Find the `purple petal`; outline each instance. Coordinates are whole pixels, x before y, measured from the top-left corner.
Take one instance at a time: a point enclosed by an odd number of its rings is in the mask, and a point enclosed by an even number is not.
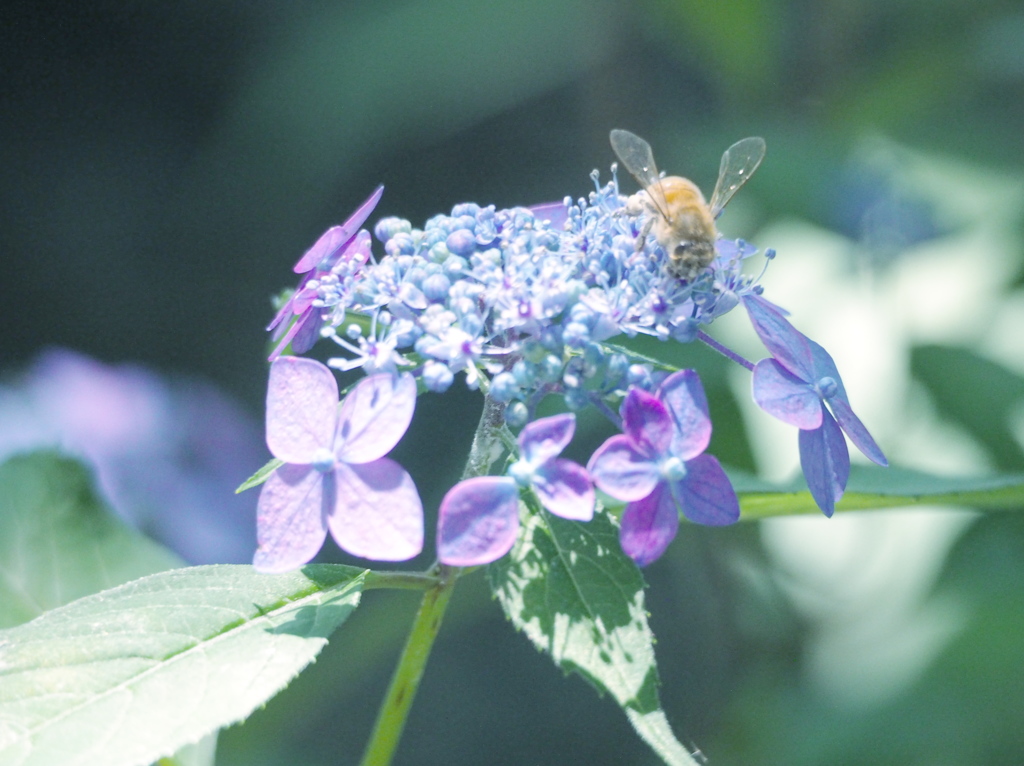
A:
[[[563,518],[580,521],[589,521],[593,516],[595,501],[595,492],[589,476],[584,468],[572,461],[561,459],[555,459],[547,462],[534,473],[532,486],[544,507],[550,512]]]
[[[360,230],[346,248],[339,259],[339,262],[343,261],[347,261],[360,267],[368,261],[371,254],[371,245],[372,239],[370,233],[365,230]]]
[[[745,259],[757,252],[757,248],[743,240],[733,240],[720,237],[715,241],[715,250],[718,257],[724,260],[738,259]]]
[[[826,376],[830,377],[836,382],[838,395],[845,399],[847,396],[839,373],[834,361],[828,352],[816,342],[808,338],[807,342],[812,352],[813,368],[812,377],[808,378],[808,382],[815,382]]]
[[[320,549],[326,537],[325,500],[333,501],[333,488],[329,488],[325,499],[324,475],[308,465],[287,464],[278,468],[262,486],[257,507],[257,535],[258,545],[253,562],[255,569],[265,573],[278,573],[292,570],[310,561]]]
[[[804,475],[813,498],[826,516],[832,516],[836,503],[842,498],[849,475],[850,465],[848,449],[843,434],[835,420],[827,411],[823,410],[822,426],[814,430],[799,430],[799,451]]]
[[[552,229],[558,230],[562,230],[567,219],[568,215],[564,202],[560,201],[533,205],[528,208],[533,214],[538,221],[548,221]]]
[[[677,533],[679,521],[676,503],[666,485],[662,483],[648,496],[627,506],[623,515],[620,530],[620,541],[623,551],[640,566],[647,566],[662,555]]]
[[[296,263],[293,268],[293,272],[301,274],[311,271],[326,261],[330,260],[350,239],[351,235],[345,236],[345,231],[342,226],[333,226],[324,232]]]
[[[843,383],[833,359],[824,348],[815,342],[808,340],[813,351],[816,379],[828,376],[835,381],[837,388],[836,393],[827,402],[842,429],[863,454],[878,465],[887,466],[888,462],[881,450],[857,416],[853,412]]]
[[[457,484],[443,498],[439,512],[437,535],[438,558],[441,563],[453,566],[474,566],[490,563],[505,555],[513,546],[519,526],[518,510],[519,494],[516,483],[511,478],[486,476],[467,479]]]
[[[283,324],[275,334],[275,341],[279,336],[280,339],[267,360],[273,362],[279,358],[287,346],[292,343],[292,353],[297,354],[305,353],[321,338],[319,333],[323,324],[322,311],[316,308],[308,308],[305,314],[300,316],[282,333]]]
[[[748,294],[742,298],[755,330],[767,349],[793,374],[809,382],[814,379],[812,352],[808,339],[788,322],[777,307],[759,296]]]
[[[790,425],[809,430],[819,427],[821,423],[823,407],[819,395],[805,382],[789,373],[785,368],[773,358],[760,360],[755,366],[752,377],[753,398],[757,405],[773,416]]]
[[[304,273],[313,269],[324,261],[332,258],[355,234],[375,208],[383,193],[384,186],[380,185],[371,195],[352,215],[344,224],[329,228],[300,259],[293,268],[295,273]]]
[[[296,315],[303,314],[306,310],[310,308],[318,296],[318,291],[312,288],[300,287],[294,294],[291,300],[292,312]]]
[[[845,400],[835,397],[828,402],[841,428],[860,451],[872,461],[881,466],[887,466],[888,462],[880,448],[860,420],[853,412],[849,405]]]
[[[338,437],[336,453],[339,460],[349,463],[366,463],[377,459],[388,453],[403,437],[412,419],[415,407],[417,391],[414,377],[407,373],[397,377],[387,372],[366,377],[357,383],[345,398],[342,404],[338,424]]]
[[[658,390],[658,397],[665,405],[674,423],[674,431],[671,444],[671,454],[683,460],[688,460],[702,453],[707,447],[711,439],[712,426],[705,394],[700,380],[695,370],[684,370],[671,375],[662,382]]]
[[[301,329],[300,320],[297,320],[289,325],[280,325],[274,335],[272,340],[279,340],[269,356],[267,361],[275,362],[283,353],[296,333]]]
[[[279,326],[284,320],[288,316],[292,315],[292,301],[290,298],[278,311],[271,322],[265,328],[268,332],[273,330]],[[279,337],[283,329],[281,329],[271,337],[275,340]]]
[[[367,230],[361,230],[349,239],[342,241],[336,239],[344,233],[341,227],[333,227],[320,238],[328,241],[321,249],[325,256],[308,270],[296,293],[297,298],[301,295],[304,302],[297,302],[293,310],[298,313],[318,297],[318,291],[314,289],[306,290],[304,294],[301,288],[309,279],[327,274],[342,262],[350,262],[356,266],[351,271],[357,271],[369,258],[371,251],[371,236]],[[314,249],[320,244],[319,240]]]
[[[296,321],[297,331],[293,334],[291,345],[293,354],[302,354],[310,350],[320,338],[320,331],[324,323],[323,316],[323,310],[319,308],[310,308],[308,312]]]
[[[423,543],[423,512],[420,498],[412,478],[398,463],[386,458],[356,465],[338,464],[334,472],[337,483],[337,501],[327,520],[332,536],[341,548],[359,557],[383,561],[399,561],[409,559],[421,552]]]
[[[642,389],[631,387],[621,405],[620,411],[623,421],[623,432],[636,443],[642,451],[651,456],[663,455],[669,450],[673,436],[673,423],[666,407],[658,398]]]
[[[267,445],[274,456],[289,463],[305,464],[314,462],[320,449],[331,449],[337,420],[338,388],[333,373],[323,364],[314,360],[290,356],[277,359],[271,366],[267,398],[266,421]]]
[[[739,519],[740,510],[736,494],[725,472],[716,458],[710,455],[703,454],[686,463],[687,474],[685,478],[673,486],[684,515],[690,520],[699,524],[720,526],[734,523]]]
[[[657,463],[639,450],[633,441],[625,435],[616,435],[605,441],[593,454],[588,462],[587,471],[598,488],[614,498],[625,501],[637,501],[651,493],[660,480]]]
[[[521,450],[522,457],[535,466],[558,456],[571,441],[575,427],[575,414],[567,413],[536,420],[524,426],[517,440]]]

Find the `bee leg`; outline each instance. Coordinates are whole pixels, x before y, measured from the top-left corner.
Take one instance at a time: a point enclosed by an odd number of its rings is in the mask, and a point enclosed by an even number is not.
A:
[[[647,238],[653,226],[655,221],[653,217],[648,218],[640,232],[637,236],[635,242],[635,247],[637,253],[643,250]]]

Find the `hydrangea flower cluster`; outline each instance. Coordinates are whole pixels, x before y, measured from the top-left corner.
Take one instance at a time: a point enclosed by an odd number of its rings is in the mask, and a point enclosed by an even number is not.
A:
[[[595,487],[626,504],[621,526],[622,549],[643,566],[658,558],[677,533],[679,513],[701,524],[728,524],[739,519],[738,499],[717,459],[704,453],[711,436],[711,420],[697,372],[660,369],[607,342],[618,336],[650,335],[663,340],[706,342],[753,372],[754,399],[764,410],[799,428],[802,463],[813,498],[830,516],[845,487],[850,461],[840,427],[869,458],[884,466],[885,458],[852,411],[831,356],[788,324],[781,311],[762,298],[758,277],[743,272],[743,264],[758,250],[741,240],[717,239],[714,260],[691,280],[667,272],[667,254],[645,226],[646,213],[628,205],[615,178],[602,186],[593,172],[594,192],[576,201],[502,210],[467,203],[432,218],[420,229],[399,218],[383,218],[373,228],[385,254],[374,259],[369,232],[360,229],[381,197],[380,187],[343,225],[330,228],[295,265],[303,280],[268,328],[275,331],[267,425],[270,450],[284,463],[273,472],[260,497],[258,568],[279,570],[309,561],[329,530],[344,548],[371,559],[396,560],[417,555],[422,545],[422,511],[412,481],[396,464],[367,478],[366,466],[377,465],[402,435],[412,414],[416,388],[443,393],[460,373],[503,411],[504,428],[522,429],[517,440],[506,439],[508,471],[504,476],[472,475],[451,489],[441,504],[437,537],[439,561],[454,566],[484,565],[506,554],[516,541],[522,493],[531,493],[539,506],[562,517],[586,522],[594,513]],[[702,329],[742,302],[772,357],[754,365],[713,341]],[[571,413],[593,405],[624,431],[595,451],[586,468],[556,457],[572,438],[575,421]],[[337,389],[323,365],[280,354],[305,352],[320,338],[331,339],[343,352],[327,364],[342,371],[360,368],[369,376],[352,391],[335,417]],[[361,408],[379,396],[401,405],[401,417],[364,417],[365,434],[349,435]],[[570,414],[537,420],[538,402],[552,393],[561,397]],[[353,475],[362,482],[349,506],[325,490],[331,483],[355,487]]]

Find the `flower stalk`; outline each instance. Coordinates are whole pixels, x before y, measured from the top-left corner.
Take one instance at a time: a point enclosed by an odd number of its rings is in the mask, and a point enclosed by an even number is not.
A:
[[[360,766],[386,766],[390,764],[404,729],[408,714],[415,697],[435,639],[438,633],[458,576],[456,569],[441,565],[436,568],[438,579],[437,584],[426,591],[417,613],[410,633],[391,681]]]
[[[418,587],[428,578],[435,578],[435,583],[426,589],[380,710],[360,766],[389,766],[395,753],[430,654],[456,583],[464,569],[436,563],[425,575],[414,573],[406,581],[392,573],[378,573],[386,580],[394,580],[394,585],[388,584],[383,587]],[[463,474],[463,479],[486,475],[495,459],[500,456],[502,444],[499,434],[504,427],[503,406],[487,395]]]

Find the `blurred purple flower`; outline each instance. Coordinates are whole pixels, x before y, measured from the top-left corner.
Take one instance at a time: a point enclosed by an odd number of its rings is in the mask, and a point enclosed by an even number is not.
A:
[[[271,366],[267,400],[267,444],[274,456],[286,462],[274,471],[263,486],[258,500],[256,569],[268,573],[288,571],[310,561],[322,546],[328,530],[341,548],[360,557],[388,561],[405,560],[421,552],[423,539],[422,504],[412,479],[402,467],[384,456],[401,440],[413,416],[417,392],[411,375],[378,374],[361,379],[338,406],[338,386],[332,372],[318,361],[291,356],[278,358]]]
[[[514,543],[519,525],[518,506],[520,488],[532,488],[543,506],[550,512],[563,518],[587,522],[593,517],[595,494],[591,481],[582,465],[557,457],[571,441],[575,426],[575,416],[570,413],[539,419],[526,425],[519,434],[520,459],[511,465],[506,476],[486,476],[464,480],[451,489],[442,501],[439,514],[437,538],[438,558],[442,563],[455,566],[472,566],[490,563],[505,555]]]
[[[743,300],[755,330],[774,358],[763,359],[755,365],[752,378],[753,397],[758,406],[782,421],[799,428],[799,449],[802,468],[812,496],[825,515],[831,516],[845,489],[850,469],[850,459],[843,433],[871,460],[881,466],[888,465],[886,458],[865,427],[853,412],[835,363],[825,349],[796,330],[784,317],[781,310],[760,296],[746,295]]]
[[[110,366],[68,349],[44,350],[21,378],[0,388],[0,459],[21,450],[54,446],[78,456],[94,466],[100,491],[119,515],[168,546],[191,563],[239,563],[248,561],[256,538],[252,529],[253,499],[234,494],[234,489],[251,471],[251,466],[265,460],[258,424],[213,385],[194,379],[162,377],[141,366],[126,364]]]
[[[712,427],[704,391],[695,370],[684,370],[671,375],[662,382],[655,396],[632,386],[621,406],[624,433],[610,438],[592,455],[587,468],[597,487],[611,496],[628,502],[621,521],[620,538],[623,550],[642,567],[660,557],[677,533],[680,509],[690,521],[708,525],[723,525],[735,522],[740,514],[737,496],[717,459],[704,453],[710,441]]]
[[[272,338],[278,342],[269,358],[270,362],[277,359],[290,342],[295,354],[305,353],[316,343],[323,321],[323,309],[313,305],[318,296],[318,280],[340,263],[348,263],[357,268],[369,260],[371,239],[368,232],[358,230],[373,211],[382,196],[384,187],[380,185],[371,195],[342,225],[329,228],[299,260],[293,268],[294,272],[305,275],[289,300],[281,308],[267,328],[268,332],[277,329]],[[290,325],[285,320],[292,316],[297,317]]]

